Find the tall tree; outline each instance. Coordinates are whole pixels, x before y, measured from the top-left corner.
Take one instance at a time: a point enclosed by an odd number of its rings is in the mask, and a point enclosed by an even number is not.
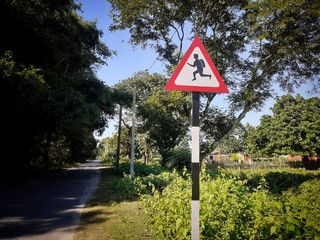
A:
[[[213,101],[218,94],[211,93],[201,94],[201,122],[210,121],[213,112],[222,113],[221,120],[228,116],[229,121],[223,121],[224,126],[223,133],[216,131],[209,131],[209,134],[205,134],[201,146],[201,156],[206,155],[230,135],[249,111],[258,111],[263,107],[265,100],[274,95],[274,86],[281,85],[286,91],[297,84],[294,78],[286,78],[288,72],[281,72],[278,67],[274,67],[273,60],[279,58],[267,53],[268,41],[263,41],[252,27],[255,23],[251,17],[253,12],[247,0],[235,1],[229,1],[189,0],[185,1],[177,0],[154,1],[148,0],[134,0],[129,2],[121,0],[108,0],[112,4],[111,15],[114,20],[110,30],[118,30],[129,29],[131,34],[131,43],[135,45],[150,46],[154,47],[162,59],[170,63],[174,68],[181,56],[182,45],[189,36],[197,33],[201,38],[229,89],[230,93],[226,99],[229,104],[227,113],[221,110],[217,111]],[[203,130],[209,126],[201,125]],[[316,67],[314,73],[319,73]],[[286,79],[284,85],[281,79]],[[219,134],[214,136],[215,132]],[[215,128],[212,124],[210,127]]]
[[[249,131],[248,140],[249,151],[258,155],[266,155],[270,156],[273,154],[279,155],[284,154],[309,155],[320,155],[320,99],[315,97],[313,98],[306,99],[299,95],[295,96],[287,95],[278,99],[273,108],[272,107],[273,116],[265,115],[262,118],[259,126]]]
[[[147,72],[138,72],[132,77],[119,83],[117,87],[131,92],[135,91],[137,98],[137,114],[138,118],[137,125],[139,134],[143,134],[144,143],[153,146],[158,151],[162,158],[162,165],[166,165],[167,158],[170,151],[182,140],[188,129],[188,120],[191,104],[188,95],[184,93],[164,91],[163,87],[167,80],[165,77],[159,74],[150,74]],[[145,152],[141,153],[147,156],[150,150],[144,147],[140,147]],[[126,112],[130,114],[130,110]],[[128,122],[126,125],[130,125]]]
[[[9,167],[49,167],[54,164],[69,161],[80,161],[93,156],[96,145],[96,141],[93,136],[94,131],[102,132],[107,121],[107,116],[114,113],[113,91],[95,76],[94,69],[104,63],[112,53],[100,40],[102,32],[96,28],[95,22],[84,21],[77,13],[81,6],[71,0],[53,1],[42,1],[36,0],[24,1],[20,0],[16,1],[5,0],[0,2],[0,23],[2,34],[0,41],[0,90],[1,100],[0,105],[4,112],[4,116],[1,120],[0,129],[3,140],[0,149],[3,154],[13,156],[10,160],[5,163]]]

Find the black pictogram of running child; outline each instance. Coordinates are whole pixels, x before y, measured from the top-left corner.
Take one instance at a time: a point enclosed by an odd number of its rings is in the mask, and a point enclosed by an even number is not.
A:
[[[199,59],[198,60],[199,56],[198,54],[194,54],[194,56],[195,60],[193,64],[187,63],[189,66],[196,67],[197,69],[197,70],[193,72],[193,77],[192,81],[196,80],[196,75],[198,72],[200,76],[203,77],[209,77],[211,80],[211,75],[207,74],[203,74],[203,68],[205,67],[205,63],[204,63],[203,59]]]

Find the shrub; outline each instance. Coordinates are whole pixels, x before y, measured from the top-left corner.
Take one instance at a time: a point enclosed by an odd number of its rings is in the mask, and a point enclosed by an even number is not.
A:
[[[186,167],[189,171],[191,168],[191,153],[189,149],[182,148],[178,148],[171,151],[167,160],[168,167],[173,168],[177,168],[175,169],[181,170]]]
[[[167,170],[159,165],[147,165],[139,161],[135,161],[134,166],[135,177],[136,176],[147,176],[151,174],[158,175],[164,171]],[[120,164],[119,168],[119,172],[122,173],[130,174],[130,164],[129,159],[127,162],[123,163]]]
[[[315,239],[320,240],[320,180],[316,179],[306,181],[297,188],[292,188],[281,194],[272,194],[268,185],[268,181],[262,177],[258,186],[254,189],[250,189],[245,180],[243,181],[238,177],[227,175],[222,171],[218,175],[214,173],[214,178],[205,173],[204,167],[201,172],[200,209],[200,227],[201,239]],[[146,213],[149,217],[150,225],[153,232],[157,239],[189,239],[191,235],[191,181],[189,175],[185,176],[174,175],[170,184],[161,191],[154,191],[154,195],[146,195],[142,197]]]
[[[241,161],[242,163],[242,156],[240,154],[234,153],[232,155],[231,153],[230,160],[234,161],[239,162]]]

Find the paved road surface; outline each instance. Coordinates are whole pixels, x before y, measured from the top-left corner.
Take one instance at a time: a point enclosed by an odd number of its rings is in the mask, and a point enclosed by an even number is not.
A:
[[[81,164],[79,167],[70,169],[61,173],[56,174],[40,181],[37,181],[0,194],[0,239],[31,240],[72,240],[73,231],[79,222],[81,210],[97,185],[99,178],[99,167],[100,161],[95,160],[89,163]]]

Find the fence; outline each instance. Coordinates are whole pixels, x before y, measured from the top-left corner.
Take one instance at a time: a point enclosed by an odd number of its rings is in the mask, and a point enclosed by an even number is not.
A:
[[[311,170],[319,169],[320,167],[320,162],[318,161],[290,161],[278,159],[274,160],[275,159],[263,159],[259,158],[261,159],[251,159],[253,160],[251,164],[245,163],[240,163],[236,161],[227,160],[223,161],[212,161],[207,164],[210,168],[214,168],[215,169],[219,167],[222,168],[246,169],[262,169],[267,168],[271,169],[278,168],[289,168],[287,167],[296,168],[303,168]]]

